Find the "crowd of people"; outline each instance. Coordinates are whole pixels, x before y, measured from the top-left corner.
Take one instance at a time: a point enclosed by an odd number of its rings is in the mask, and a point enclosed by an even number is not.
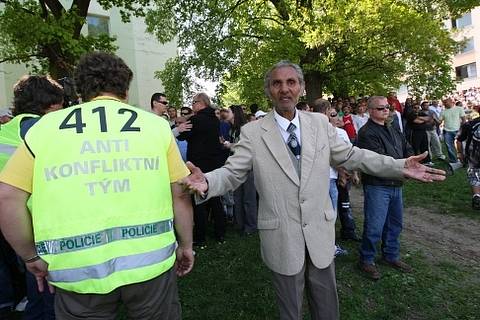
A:
[[[412,100],[401,104],[394,95],[339,99],[316,99],[312,105],[298,101],[305,88],[303,73],[298,65],[285,61],[278,62],[265,74],[265,92],[274,107],[266,112],[253,105],[233,105],[227,108],[215,107],[206,93],[195,93],[190,107],[173,108],[164,93],[153,93],[149,112],[126,104],[128,90],[133,73],[123,60],[111,54],[97,52],[82,56],[75,70],[74,81],[83,104],[63,108],[63,87],[46,76],[27,76],[15,86],[13,116],[0,130],[0,164],[4,167],[0,175],[0,226],[2,233],[0,271],[0,312],[5,318],[23,296],[27,296],[26,319],[113,318],[118,312],[118,304],[123,303],[128,317],[135,319],[181,319],[176,277],[188,274],[194,265],[194,250],[205,250],[212,241],[223,244],[229,221],[244,237],[259,233],[263,261],[271,271],[281,319],[301,319],[304,287],[306,287],[312,319],[338,319],[339,313],[335,275],[334,256],[347,253],[335,243],[335,223],[338,212],[341,240],[360,242],[359,270],[371,279],[378,280],[382,276],[376,266],[377,244],[382,243],[381,262],[404,273],[414,270],[401,259],[399,237],[402,227],[402,183],[406,177],[430,183],[444,178],[444,172],[431,167],[431,156],[445,158],[439,146],[439,130],[443,129],[443,140],[455,150],[454,139],[459,129],[458,141],[466,141],[468,151],[473,144],[470,133],[476,130],[476,120],[469,121],[470,127],[459,127],[465,119],[465,111],[449,98],[443,100],[443,107],[434,101],[421,102]],[[362,181],[365,198],[363,233],[357,232],[349,198],[350,185]],[[450,162],[457,162],[457,153],[447,148]],[[471,159],[476,150],[460,155],[460,159]],[[475,184],[479,182],[477,169],[469,177]],[[213,241],[208,234],[210,221],[213,225]]]

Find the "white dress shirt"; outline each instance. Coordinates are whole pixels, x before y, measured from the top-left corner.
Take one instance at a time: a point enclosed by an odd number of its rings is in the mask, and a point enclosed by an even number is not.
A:
[[[301,134],[299,118],[297,109],[296,111],[295,109],[295,115],[291,122],[290,120],[289,120],[285,118],[280,115],[274,110],[274,117],[283,139],[286,144],[288,139],[290,135],[290,134],[287,130],[288,126],[292,123],[296,126],[295,130],[295,134],[297,138],[297,140],[300,146],[301,146]]]

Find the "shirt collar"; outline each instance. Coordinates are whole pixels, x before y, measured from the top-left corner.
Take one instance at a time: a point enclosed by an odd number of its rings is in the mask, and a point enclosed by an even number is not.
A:
[[[291,121],[283,117],[274,110],[274,117],[279,126],[285,131],[287,131],[287,129],[290,123],[293,123],[296,127],[297,129],[300,128],[299,116],[297,115],[299,114],[295,109],[295,115],[293,119]]]
[[[91,101],[100,100],[113,100],[121,102],[122,100],[118,98],[111,96],[98,96],[92,99],[91,100]]]

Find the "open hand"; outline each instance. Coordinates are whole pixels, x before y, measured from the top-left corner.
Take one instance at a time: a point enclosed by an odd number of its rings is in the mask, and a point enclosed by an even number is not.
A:
[[[177,128],[179,133],[187,131],[191,131],[192,125],[190,121],[186,121],[186,122],[178,124]]]
[[[199,194],[200,196],[204,196],[205,192],[207,192],[208,188],[208,184],[204,174],[201,169],[196,166],[191,162],[187,162],[186,164],[191,173],[190,175],[186,177],[179,181],[179,183],[192,192]]]
[[[425,159],[429,152],[424,152],[423,154],[412,156],[406,159],[405,166],[403,170],[405,177],[414,179],[419,181],[426,182],[442,181],[445,180],[445,171],[438,169],[432,168],[424,165],[419,162]]]

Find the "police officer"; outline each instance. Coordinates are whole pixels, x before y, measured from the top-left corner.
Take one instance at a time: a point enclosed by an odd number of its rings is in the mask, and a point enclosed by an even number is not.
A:
[[[64,92],[61,86],[47,76],[23,76],[14,87],[13,111],[12,112],[15,117],[5,124],[0,126],[0,170],[4,167],[6,163],[21,142],[26,132],[40,117],[46,113],[61,109],[63,101]],[[0,296],[0,307],[12,310],[12,292],[25,292],[24,281],[13,278],[20,273],[17,267],[17,257],[1,235],[0,252],[0,281],[2,289]],[[34,276],[28,271],[26,277],[26,285],[28,302],[24,314],[24,320],[43,319],[55,319],[53,308],[53,296],[47,292],[39,294]],[[18,282],[22,283],[22,289],[13,284]]]
[[[124,303],[129,319],[180,319],[180,310],[175,275],[186,275],[193,267],[192,233],[192,211],[190,198],[176,182],[189,174],[181,158],[167,121],[148,112],[132,107],[125,103],[133,73],[123,61],[114,55],[103,53],[91,53],[82,57],[75,71],[75,82],[84,104],[46,115],[32,127],[0,176],[0,225],[6,238],[37,279],[39,289],[43,290],[43,279],[48,279],[50,289],[56,288],[55,311],[57,319],[76,319],[80,318],[115,319],[120,301]],[[33,209],[31,219],[24,205],[31,193]],[[177,244],[174,225],[178,236]]]

